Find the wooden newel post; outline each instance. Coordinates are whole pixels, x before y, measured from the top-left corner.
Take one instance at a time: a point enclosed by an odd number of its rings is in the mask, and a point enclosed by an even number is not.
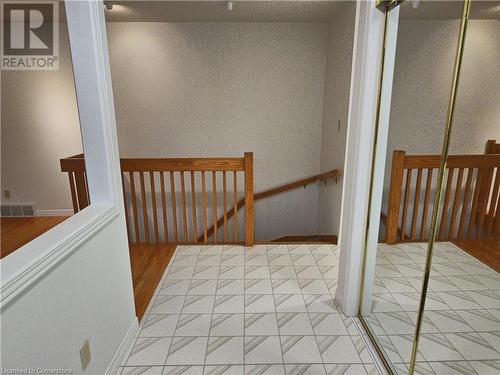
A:
[[[253,184],[253,152],[245,152],[244,157],[245,179],[245,235],[244,242],[245,246],[254,246],[254,208],[253,204],[254,199]]]
[[[402,192],[402,185],[405,160],[405,151],[395,150],[393,153],[392,162],[390,183],[386,225],[385,238],[386,243],[390,244],[394,244],[397,242],[398,230],[398,226],[400,207]]]

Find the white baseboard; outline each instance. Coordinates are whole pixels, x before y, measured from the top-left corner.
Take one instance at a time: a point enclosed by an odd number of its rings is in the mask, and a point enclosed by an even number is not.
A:
[[[72,216],[75,212],[71,209],[56,209],[54,210],[36,210],[35,212],[35,216]]]
[[[134,337],[138,334],[139,328],[138,320],[135,316],[125,336],[119,346],[104,375],[118,375],[120,370],[119,366],[121,365],[132,348],[132,346],[134,343]]]

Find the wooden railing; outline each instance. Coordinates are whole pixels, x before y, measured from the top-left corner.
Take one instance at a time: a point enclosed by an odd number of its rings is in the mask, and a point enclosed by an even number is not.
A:
[[[500,174],[500,154],[496,153],[499,149],[495,141],[488,141],[485,154],[473,155],[450,155],[447,159],[443,200],[437,225],[437,239],[443,241],[464,239],[495,238],[500,237],[500,200],[499,196]],[[393,155],[387,212],[385,223],[385,241],[392,244],[401,241],[422,241],[428,239],[430,219],[434,202],[435,179],[441,160],[441,155],[406,155],[404,151],[394,151]]]
[[[326,181],[329,179],[341,176],[340,170],[335,169],[320,174],[304,178],[273,188],[257,193],[253,197],[254,202],[264,198],[285,192],[300,187],[304,187],[312,183],[320,181]],[[208,229],[207,233],[209,237],[213,235],[216,228],[235,215],[242,208],[246,206],[246,202],[245,199],[241,199],[236,205],[236,209],[224,210],[222,216]],[[201,236],[198,240],[202,240]]]
[[[245,209],[244,216],[244,244],[251,247],[254,242],[253,183],[253,153],[245,153],[243,158],[151,158],[121,159],[121,170],[123,186],[125,210],[130,244],[201,243],[241,243],[237,214],[231,224],[228,219],[219,225],[215,225],[212,231],[213,235],[209,242],[208,227],[209,215],[216,223],[219,208],[225,212],[232,204],[234,212],[237,212],[238,194],[243,188]],[[86,186],[84,156],[77,155],[61,160],[61,170],[68,173],[74,210],[78,211],[89,205],[88,192]],[[243,175],[243,187],[240,181],[239,175]],[[189,175],[188,184],[185,175]]]
[[[81,210],[89,205],[89,198],[84,160],[83,158],[83,154],[79,154],[60,160],[61,171],[68,173],[69,182],[73,207],[75,213]]]
[[[488,140],[486,143],[485,150],[485,154],[500,154],[500,143],[497,143],[496,140]]]

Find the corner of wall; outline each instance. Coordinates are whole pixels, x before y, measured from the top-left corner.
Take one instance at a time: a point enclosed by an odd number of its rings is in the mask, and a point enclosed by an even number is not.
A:
[[[324,94],[323,120],[321,132],[320,171],[324,172],[328,170],[338,168],[342,172],[345,156],[345,145],[346,141],[350,83],[354,33],[355,11],[355,3],[338,6],[338,10],[330,20],[328,31],[328,44],[326,74]],[[317,232],[323,234],[339,234],[340,216],[342,201],[342,177],[319,187],[318,204]]]

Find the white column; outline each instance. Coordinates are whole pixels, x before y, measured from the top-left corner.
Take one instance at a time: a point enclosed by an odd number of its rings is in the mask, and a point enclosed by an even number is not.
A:
[[[346,146],[346,156],[344,168],[343,203],[341,218],[341,224],[339,240],[340,250],[340,262],[336,300],[340,307],[347,316],[357,315],[365,239],[369,193],[376,111],[382,52],[384,20],[384,13],[375,7],[375,3],[370,1],[357,1],[350,93],[348,127]]]

